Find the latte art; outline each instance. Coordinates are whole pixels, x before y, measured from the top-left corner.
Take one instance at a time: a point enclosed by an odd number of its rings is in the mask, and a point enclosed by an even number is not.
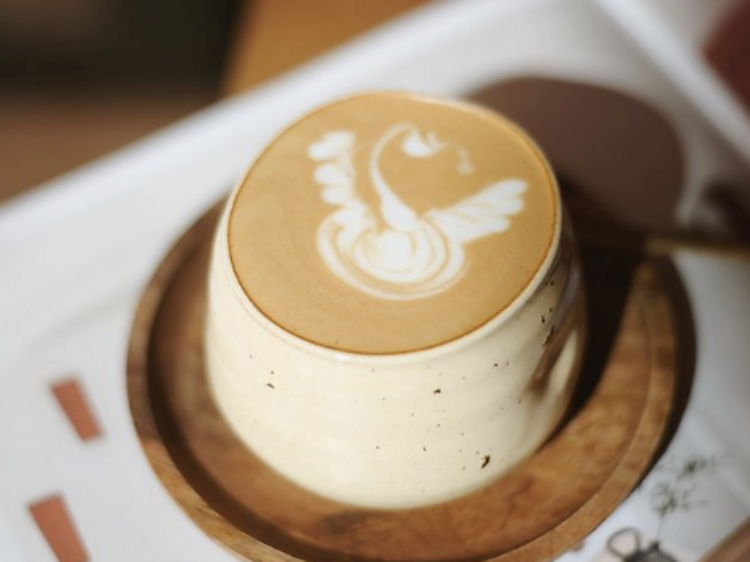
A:
[[[364,293],[381,299],[408,300],[429,297],[444,291],[457,282],[466,270],[467,262],[464,246],[478,239],[506,231],[510,226],[510,217],[521,212],[525,206],[522,196],[527,186],[526,182],[516,178],[497,181],[447,208],[430,210],[419,215],[400,199],[381,171],[382,154],[387,145],[400,139],[402,152],[409,157],[425,159],[454,147],[457,155],[456,172],[462,175],[471,175],[475,171],[466,149],[441,141],[432,133],[422,134],[414,124],[402,123],[390,127],[375,143],[368,161],[369,179],[378,197],[379,207],[373,211],[357,192],[357,176],[352,156],[356,140],[354,132],[347,130],[329,132],[308,148],[309,159],[322,163],[315,168],[313,180],[322,187],[320,195],[323,201],[339,208],[324,219],[317,232],[317,246],[320,256],[335,276]]]
[[[514,303],[537,274],[554,246],[558,219],[554,179],[534,143],[511,123],[478,108],[427,101],[407,94],[360,95],[317,109],[281,133],[258,157],[233,198],[227,226],[229,255],[240,288],[269,321],[307,341],[344,352],[394,354],[433,347],[459,338],[481,327]]]

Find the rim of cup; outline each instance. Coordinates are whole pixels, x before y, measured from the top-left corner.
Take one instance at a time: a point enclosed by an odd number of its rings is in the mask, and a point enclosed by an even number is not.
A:
[[[349,95],[318,106],[300,116],[276,133],[272,141],[248,164],[226,203],[216,235],[223,238],[217,241],[227,248],[233,292],[244,308],[260,325],[274,336],[306,352],[331,360],[356,364],[379,365],[420,362],[457,352],[470,346],[486,337],[515,315],[539,288],[549,272],[557,256],[562,235],[563,212],[558,182],[547,159],[536,143],[524,129],[511,120],[498,113],[469,102],[442,99],[432,96],[395,90],[370,90]],[[547,178],[552,195],[554,222],[551,239],[541,264],[530,280],[519,293],[506,307],[476,328],[451,340],[420,349],[399,352],[369,353],[335,349],[306,339],[283,328],[256,306],[240,282],[229,246],[228,224],[232,221],[235,199],[244,186],[253,168],[274,143],[299,122],[320,111],[348,100],[372,96],[406,96],[419,101],[447,106],[471,113],[485,120],[501,123],[519,137],[536,157]]]

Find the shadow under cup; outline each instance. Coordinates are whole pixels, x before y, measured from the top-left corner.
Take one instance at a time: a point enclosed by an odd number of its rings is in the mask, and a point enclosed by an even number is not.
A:
[[[388,355],[372,355],[341,352],[303,340],[274,323],[252,304],[235,278],[227,245],[227,228],[230,200],[215,235],[209,277],[206,347],[208,381],[219,410],[241,441],[274,470],[306,489],[339,502],[375,508],[401,508],[423,506],[456,498],[489,484],[538,449],[560,423],[570,404],[582,360],[586,320],[580,268],[568,218],[561,212],[555,241],[540,269],[513,304],[483,326],[460,338],[426,350]]]

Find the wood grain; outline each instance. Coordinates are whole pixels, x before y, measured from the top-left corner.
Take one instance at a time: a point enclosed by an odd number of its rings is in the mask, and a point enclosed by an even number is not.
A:
[[[747,562],[750,558],[750,518],[748,518],[728,537],[701,559],[701,562]]]
[[[234,44],[229,58],[224,87],[226,94],[236,94],[307,61],[375,26],[402,14],[428,1],[418,0],[319,0],[312,2],[308,0],[254,0],[245,3],[235,23]]]
[[[213,405],[203,367],[203,336],[205,280],[210,241],[218,212],[214,210],[194,226],[167,256],[144,293],[133,327],[128,360],[128,390],[133,418],[143,448],[158,477],[188,515],[210,536],[245,559],[273,562],[295,560],[322,561],[547,561],[577,544],[626,498],[649,468],[662,442],[675,394],[676,335],[669,297],[660,282],[659,267],[655,262],[633,263],[615,280],[610,273],[629,261],[613,253],[585,252],[592,338],[575,406],[565,424],[532,458],[484,489],[459,499],[425,508],[393,511],[366,509],[337,503],[299,488],[266,466],[241,444]]]

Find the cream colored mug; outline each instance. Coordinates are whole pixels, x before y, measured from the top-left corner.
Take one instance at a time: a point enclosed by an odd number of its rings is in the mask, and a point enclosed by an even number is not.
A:
[[[238,436],[260,459],[297,484],[334,500],[377,508],[404,508],[448,500],[484,487],[534,452],[559,424],[571,400],[583,351],[585,320],[580,273],[571,232],[552,172],[540,151],[520,129],[502,117],[478,107],[402,93],[379,92],[345,98],[310,113],[281,133],[255,161],[228,201],[216,233],[210,269],[206,339],[208,377],[218,407]]]

